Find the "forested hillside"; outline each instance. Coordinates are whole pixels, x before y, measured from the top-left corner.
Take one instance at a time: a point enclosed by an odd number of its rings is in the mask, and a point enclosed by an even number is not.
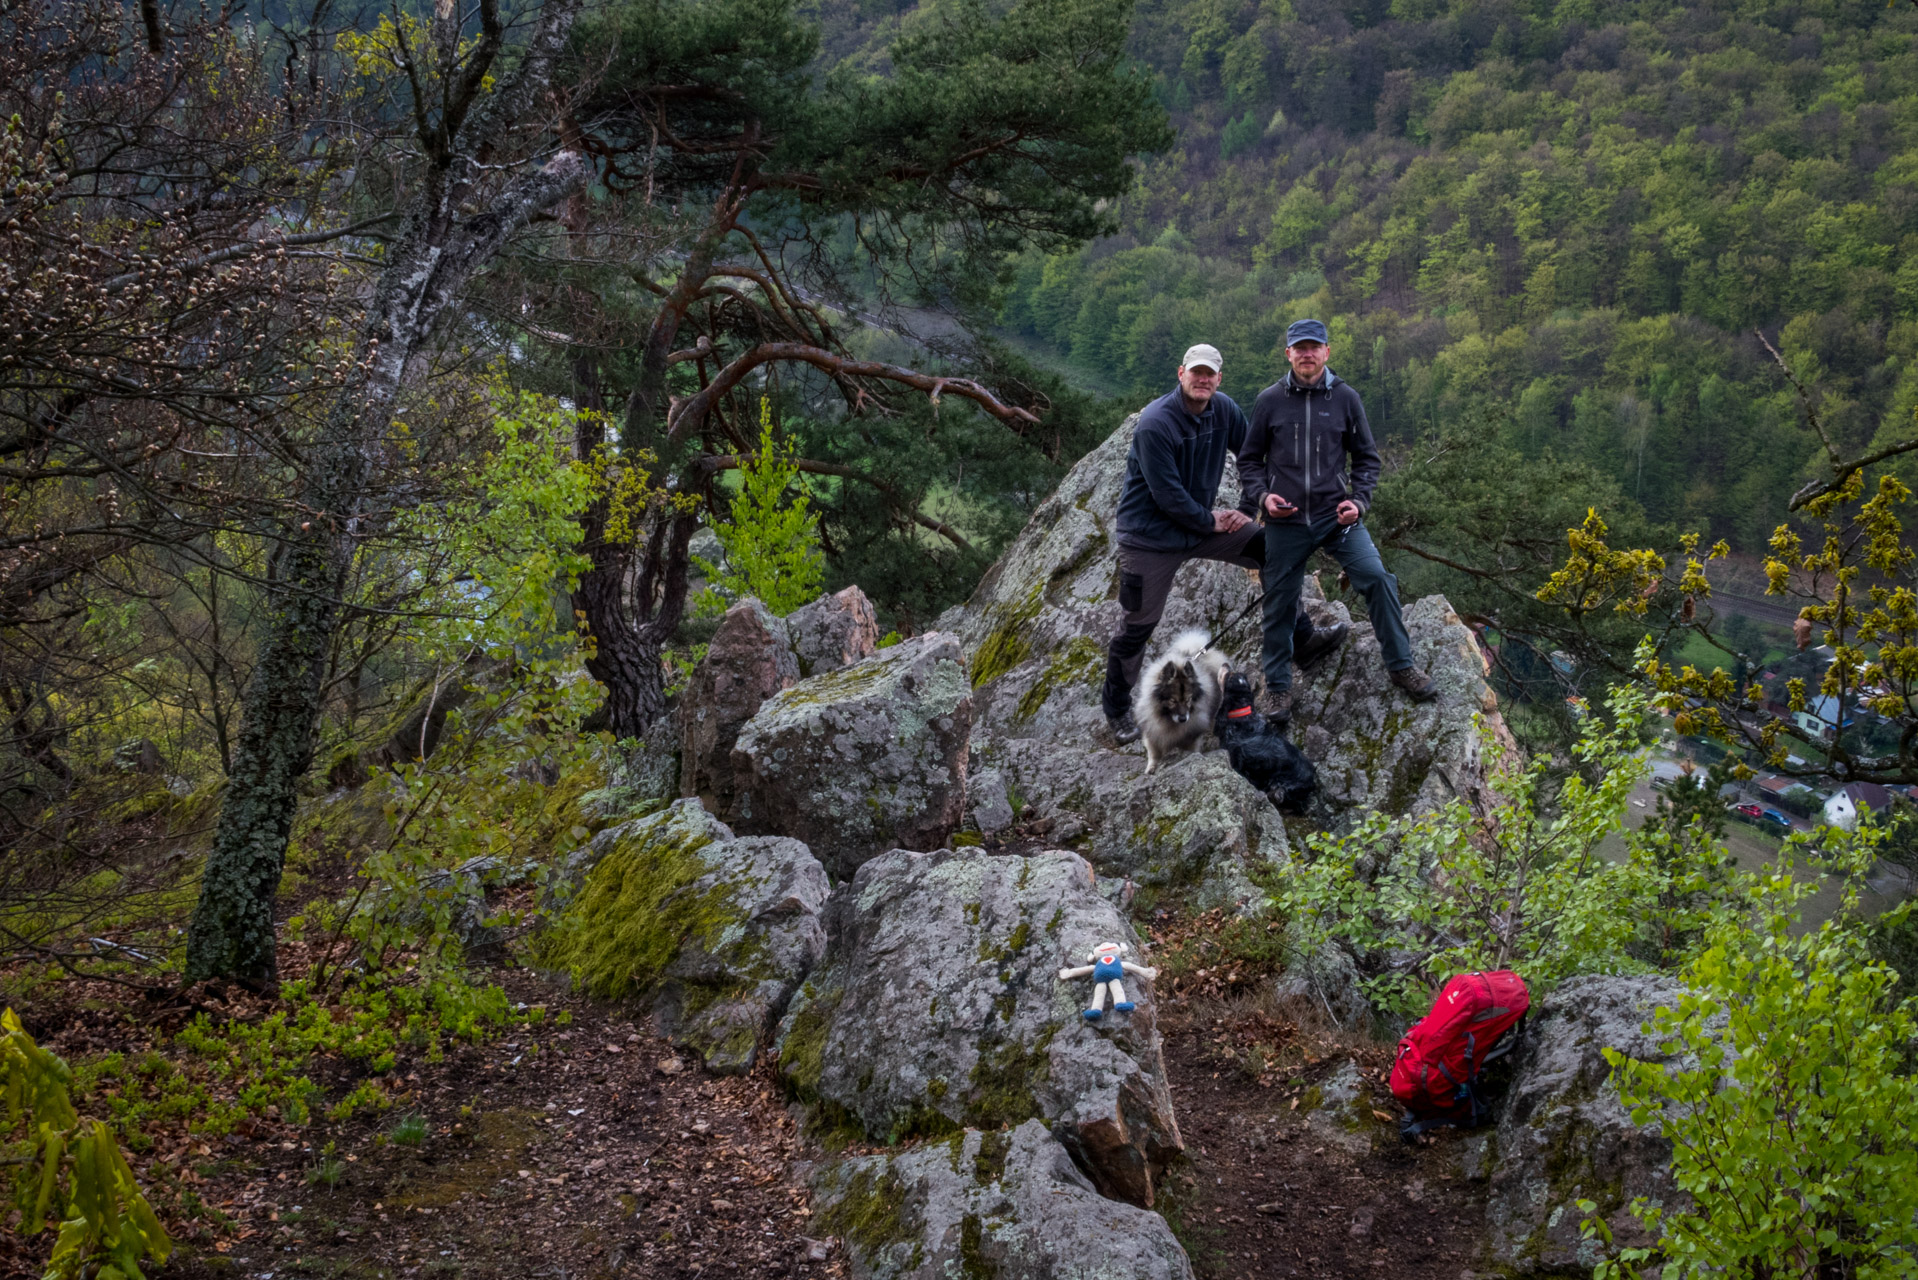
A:
[[[1226,390],[1247,398],[1282,368],[1277,339],[1289,317],[1322,314],[1335,334],[1334,368],[1362,385],[1381,435],[1401,444],[1429,428],[1468,425],[1524,454],[1591,463],[1650,515],[1730,538],[1739,551],[1761,551],[1812,450],[1789,388],[1752,332],[1761,328],[1820,397],[1824,417],[1848,450],[1910,427],[1918,390],[1908,366],[1918,347],[1918,12],[1908,5],[1648,3],[1386,0],[1142,0],[1132,44],[1180,134],[1175,149],[1145,161],[1138,189],[1119,204],[1122,234],[1072,255],[1024,257],[1003,315],[1007,326],[1136,398],[1162,390],[1184,345],[1203,338],[1226,352]]]

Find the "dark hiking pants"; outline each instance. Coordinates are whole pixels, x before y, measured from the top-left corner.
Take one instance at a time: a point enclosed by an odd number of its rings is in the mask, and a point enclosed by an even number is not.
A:
[[[1306,565],[1314,551],[1324,548],[1336,559],[1364,598],[1387,672],[1402,670],[1413,665],[1410,639],[1403,622],[1396,578],[1388,572],[1363,525],[1340,526],[1333,514],[1307,523],[1273,523],[1265,527],[1264,618],[1264,664],[1267,689],[1287,689],[1291,684],[1295,629],[1287,623],[1298,610]]]
[[[1178,568],[1191,559],[1211,559],[1262,572],[1265,546],[1256,522],[1233,533],[1215,533],[1186,551],[1154,551],[1122,546],[1119,550],[1121,622],[1119,631],[1110,641],[1102,701],[1106,716],[1116,718],[1129,710],[1132,690],[1140,675],[1145,648],[1162,615]],[[1312,633],[1311,618],[1295,608],[1294,628],[1286,634],[1287,661],[1295,643],[1303,643]]]

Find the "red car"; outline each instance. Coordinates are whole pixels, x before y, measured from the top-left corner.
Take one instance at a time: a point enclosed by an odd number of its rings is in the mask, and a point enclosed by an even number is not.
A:
[[[1743,803],[1735,806],[1735,812],[1742,816],[1752,820],[1759,820],[1765,812],[1762,806],[1756,803]]]

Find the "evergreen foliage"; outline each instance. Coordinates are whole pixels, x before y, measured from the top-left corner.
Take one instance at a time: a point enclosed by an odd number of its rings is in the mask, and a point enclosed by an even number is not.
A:
[[[1230,7],[1212,0],[1145,0],[1132,42],[1172,109],[1182,145],[1145,165],[1139,191],[1120,201],[1121,236],[1081,253],[1018,260],[1004,322],[1143,396],[1162,393],[1182,348],[1201,339],[1221,346],[1230,393],[1245,399],[1283,372],[1279,338],[1288,319],[1316,313],[1333,326],[1335,369],[1365,393],[1375,429],[1394,446],[1465,420],[1497,419],[1499,439],[1521,455],[1586,463],[1659,521],[1682,520],[1745,551],[1760,551],[1813,446],[1798,428],[1794,401],[1750,331],[1773,333],[1849,453],[1884,433],[1909,433],[1918,388],[1918,9],[1856,3],[1742,6],[1625,2],[1284,0]],[[1240,131],[1276,108],[1283,121],[1247,147]]]
[[[761,399],[757,452],[739,468],[740,486],[726,518],[711,525],[726,554],[719,566],[695,557],[695,562],[711,581],[711,611],[721,611],[729,601],[755,596],[776,616],[784,616],[819,596],[824,568],[817,517],[810,509],[810,498],[803,483],[795,486],[799,473],[791,443],[782,444],[775,438],[770,401]]]

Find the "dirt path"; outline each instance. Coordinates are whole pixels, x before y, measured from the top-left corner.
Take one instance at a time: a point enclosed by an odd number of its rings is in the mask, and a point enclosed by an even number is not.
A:
[[[808,1239],[807,1195],[794,1170],[799,1136],[770,1078],[711,1078],[622,1011],[562,997],[524,973],[497,974],[516,998],[546,1005],[550,1017],[537,1034],[449,1051],[441,1064],[401,1064],[408,1092],[386,1113],[297,1129],[275,1125],[192,1144],[183,1171],[200,1199],[230,1220],[223,1230],[185,1231],[173,1260],[155,1276],[183,1280],[297,1277],[429,1277],[447,1280],[607,1277],[841,1277],[845,1268],[836,1254]],[[392,1140],[406,1114],[423,1116],[425,1135],[416,1147]],[[0,1275],[38,1276],[33,1250],[0,1266]],[[77,1053],[79,1031],[42,1036],[55,1052]],[[337,1182],[310,1180],[331,1159]],[[571,1025],[553,1025],[563,1010]]]
[[[1462,1177],[1452,1134],[1417,1148],[1400,1142],[1395,1123],[1371,1113],[1396,1114],[1382,1073],[1389,1068],[1392,1047],[1312,1032],[1255,1007],[1199,1004],[1194,1011],[1168,1010],[1164,1020],[1168,1074],[1190,1164],[1166,1206],[1201,1280],[1255,1277],[1392,1277],[1396,1280],[1456,1280],[1472,1273],[1482,1245],[1483,1190]],[[1323,1085],[1349,1061],[1357,1065],[1370,1093],[1355,1109],[1362,1125],[1349,1129],[1315,1107]]]

